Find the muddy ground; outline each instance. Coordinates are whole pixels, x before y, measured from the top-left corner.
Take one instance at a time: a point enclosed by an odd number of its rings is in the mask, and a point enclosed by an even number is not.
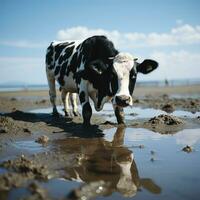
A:
[[[30,113],[29,111],[34,109],[50,107],[47,91],[20,91],[18,92],[1,92],[0,95],[0,183],[0,200],[11,199],[10,194],[13,188],[24,188],[26,195],[19,198],[24,199],[58,199],[51,196],[48,191],[39,184],[42,181],[46,182],[53,178],[62,178],[67,175],[63,175],[63,169],[70,160],[62,151],[49,151],[48,147],[53,144],[55,140],[60,140],[67,137],[78,138],[100,138],[104,135],[103,130],[118,126],[117,124],[106,119],[101,115],[93,115],[92,120],[92,125],[89,129],[82,128],[82,117],[66,118],[62,116],[58,117],[54,117],[49,113]],[[132,120],[127,123],[127,127],[144,128],[158,132],[162,134],[173,134],[180,130],[187,128],[196,127],[200,128],[200,116],[193,118],[179,118],[169,114],[176,110],[184,110],[193,113],[200,111],[200,86],[191,86],[185,87],[151,88],[137,88],[135,93],[133,111],[132,115],[134,116],[134,107],[150,108],[154,108],[166,111],[166,114],[155,116],[151,118]],[[103,181],[99,181],[84,185],[75,190],[70,191],[63,199],[80,199],[85,195],[87,199],[93,198],[99,195],[105,195],[110,192],[105,189],[110,187]],[[33,153],[15,148],[14,144],[18,141],[24,140],[29,140],[35,143],[42,144],[43,148]],[[78,156],[77,163],[81,162],[82,158]],[[57,104],[61,104],[60,97]],[[155,187],[155,191],[160,189]]]

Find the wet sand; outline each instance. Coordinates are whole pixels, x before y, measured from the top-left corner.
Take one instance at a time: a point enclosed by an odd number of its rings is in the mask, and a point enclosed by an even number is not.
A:
[[[149,163],[143,163],[147,156],[145,153],[150,147],[148,159],[152,163],[157,163],[157,154],[163,154],[168,150],[170,153],[174,147],[176,151],[199,155],[198,148],[189,141],[181,146],[172,144],[167,150],[162,147],[158,148],[153,143],[155,137],[160,137],[164,147],[167,142],[163,143],[168,135],[172,135],[173,139],[181,135],[180,138],[187,137],[187,131],[198,137],[197,133],[200,129],[200,85],[194,86],[162,87],[137,87],[134,96],[134,106],[126,112],[127,124],[126,128],[117,126],[114,116],[108,104],[108,110],[101,111],[100,114],[96,113],[92,116],[92,127],[85,129],[81,126],[82,121],[82,117],[66,118],[62,116],[55,118],[49,113],[44,112],[44,109],[51,107],[48,95],[48,91],[30,91],[0,92],[0,199],[81,199],[83,196],[86,199],[96,198],[100,196],[108,197],[112,199],[135,196],[136,199],[154,199],[154,195],[160,195],[160,199],[166,199],[163,194],[167,194],[170,198],[175,198],[174,193],[167,190],[165,192],[165,181],[154,180],[148,177],[141,177],[143,168],[148,171]],[[158,113],[150,117],[141,116],[136,112],[138,107],[147,111]],[[123,172],[123,166],[130,164],[130,174]],[[194,197],[198,192],[189,180],[190,185],[193,189]],[[138,133],[140,137],[146,138],[151,137],[147,143],[145,139],[137,140]],[[60,95],[57,91],[58,96],[57,105],[61,105]],[[131,156],[135,150],[137,159],[136,160]],[[128,136],[135,137],[133,144]],[[195,156],[193,162],[198,163],[200,162]],[[200,177],[196,175],[196,180],[199,184]],[[41,112],[35,112],[34,109],[41,109]],[[194,174],[188,177],[193,180]],[[176,114],[181,110],[184,114]],[[182,199],[180,194],[176,199]],[[114,139],[109,139],[111,134]],[[109,164],[112,163],[112,171]],[[177,160],[180,158],[177,153]],[[145,166],[140,166],[141,162]],[[116,193],[122,196],[116,196]],[[150,172],[150,177],[153,176]]]

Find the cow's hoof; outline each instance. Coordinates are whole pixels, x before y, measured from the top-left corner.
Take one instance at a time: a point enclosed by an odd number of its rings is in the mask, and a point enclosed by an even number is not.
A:
[[[67,118],[72,117],[72,116],[70,112],[65,111],[65,117]]]
[[[117,126],[122,127],[126,127],[126,124],[123,122],[117,124],[119,125]]]
[[[74,112],[76,111],[73,111],[73,115],[76,116],[74,117],[81,116],[79,112],[78,111]]]
[[[91,124],[89,123],[83,123],[82,127],[85,129],[91,128]]]

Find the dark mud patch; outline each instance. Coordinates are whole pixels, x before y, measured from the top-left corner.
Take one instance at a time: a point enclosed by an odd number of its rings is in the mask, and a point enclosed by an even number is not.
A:
[[[27,189],[29,190],[30,194],[25,196],[25,197],[22,198],[22,200],[47,200],[51,199],[49,198],[47,190],[42,187],[36,182],[35,181],[31,183],[30,183]]]
[[[188,145],[184,147],[183,146],[182,151],[189,153],[191,153],[193,150],[194,149],[190,146]]]
[[[162,114],[162,115],[157,116],[150,119],[148,122],[149,123],[152,125],[164,124],[165,125],[175,125],[184,124],[184,121],[175,116],[170,115],[166,115]]]
[[[170,97],[167,95],[156,96],[156,97],[150,95],[143,98],[139,101],[138,102],[134,102],[134,105],[139,106],[147,107],[151,107],[156,109],[160,109],[165,111],[169,113],[173,112],[175,110],[180,110],[189,111],[193,113],[198,112],[200,111],[200,99],[184,98],[174,98]]]
[[[109,128],[111,124],[106,124],[108,123],[102,124],[104,125],[100,127],[101,124],[106,121],[101,117],[96,115],[94,115],[92,119],[92,123],[93,125],[89,127],[83,127],[82,124],[82,117],[78,116],[73,118],[67,117],[67,118],[61,115],[57,116],[56,117],[51,114],[43,113],[36,114],[34,113],[24,112],[19,110],[9,113],[5,113],[0,116],[5,122],[7,120],[13,123],[6,123],[9,125],[2,125],[3,128],[8,127],[13,129],[7,132],[13,132],[14,128],[16,133],[20,131],[23,132],[29,133],[33,131],[38,131],[39,128],[41,132],[45,131],[47,133],[59,133],[63,132],[72,134],[73,136],[94,137],[99,137],[103,136],[102,131],[104,129]],[[16,129],[19,128],[19,130]]]
[[[22,187],[27,187],[27,184],[31,181],[37,180],[40,181],[46,181],[56,175],[53,171],[50,172],[46,165],[41,165],[41,164],[30,159],[22,155],[21,157],[13,160],[9,160],[1,163],[0,167],[4,168],[8,170],[8,172],[0,175],[0,193],[6,193],[6,191],[10,191],[12,189]],[[43,194],[36,186],[34,189],[34,193],[35,193],[37,197],[43,195]],[[4,199],[8,199],[6,195]]]
[[[24,122],[17,122],[13,119],[11,118],[13,117],[3,116],[5,115],[0,115],[0,133],[10,133],[14,134],[23,133],[29,133],[30,135],[31,131],[28,127]]]
[[[31,160],[27,158],[23,155],[19,158],[14,160],[10,160],[2,162],[0,165],[0,167],[6,168],[7,169],[16,173],[22,174],[27,177],[31,177],[40,180],[47,180],[51,177],[50,173],[47,168],[46,166],[35,163]]]
[[[153,131],[158,132],[162,134],[173,134],[178,132],[179,131],[184,129],[186,125],[186,122],[183,120],[175,116],[171,115],[168,115],[162,114],[158,116],[156,116],[143,123],[142,127],[149,129]],[[142,124],[138,125],[141,126],[141,125]]]
[[[166,103],[168,104],[163,105],[161,109],[162,110],[168,113],[172,113],[175,109],[175,108],[172,104]]]
[[[44,145],[48,143],[49,139],[49,137],[45,135],[43,135],[39,137],[34,141],[36,142]]]

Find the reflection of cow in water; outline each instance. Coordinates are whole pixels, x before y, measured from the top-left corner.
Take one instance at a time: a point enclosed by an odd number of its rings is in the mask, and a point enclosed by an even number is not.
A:
[[[94,182],[102,180],[109,183],[109,187],[105,189],[107,190],[105,195],[109,195],[116,191],[120,193],[124,196],[133,196],[136,194],[137,190],[143,187],[149,191],[156,194],[160,193],[161,191],[160,187],[155,184],[151,179],[146,179],[140,178],[138,172],[136,164],[133,158],[133,152],[123,145],[125,129],[121,127],[119,127],[116,132],[112,141],[113,142],[106,141],[102,138],[92,138],[88,139],[80,138],[69,138],[66,140],[59,141],[59,144],[62,144],[62,150],[68,153],[72,156],[71,165],[64,169],[67,173],[67,179],[79,181],[83,182],[88,183]]]

